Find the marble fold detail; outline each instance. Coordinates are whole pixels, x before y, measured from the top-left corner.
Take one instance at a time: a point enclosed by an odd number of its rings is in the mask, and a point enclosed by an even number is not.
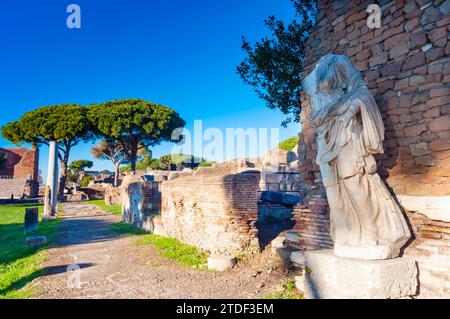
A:
[[[327,54],[319,60],[314,69],[303,81],[303,88],[311,99],[312,109],[310,118],[317,131],[317,142],[318,146],[316,162],[320,167],[323,183],[325,187],[330,208],[330,232],[335,245],[334,254],[338,256],[365,259],[389,259],[398,257],[401,249],[411,236],[409,229],[401,210],[377,173],[377,167],[374,155],[383,153],[384,125],[376,103],[360,73],[346,56],[341,55]]]

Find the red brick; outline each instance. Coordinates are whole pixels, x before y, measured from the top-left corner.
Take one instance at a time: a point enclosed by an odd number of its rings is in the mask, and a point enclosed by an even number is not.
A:
[[[429,124],[429,127],[430,131],[434,132],[438,132],[448,130],[450,129],[450,118],[448,115],[444,115],[436,119]]]
[[[450,149],[450,143],[449,145],[448,141],[440,140],[436,140],[429,143],[429,148],[433,151],[439,152],[440,151],[445,151]]]
[[[409,137],[418,136],[422,133],[426,131],[427,131],[427,125],[423,124],[419,124],[417,125],[411,126],[404,129],[405,136]]]

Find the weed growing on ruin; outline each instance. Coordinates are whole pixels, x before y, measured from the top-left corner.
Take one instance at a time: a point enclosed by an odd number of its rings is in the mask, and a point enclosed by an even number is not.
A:
[[[35,291],[37,287],[27,287],[26,285],[34,279],[44,274],[41,264],[45,261],[47,255],[45,250],[54,240],[57,234],[60,220],[56,220],[45,222],[40,222],[38,231],[31,234],[34,236],[43,235],[47,236],[48,241],[47,245],[36,248],[31,248],[26,245],[25,241],[26,235],[24,233],[24,216],[25,208],[37,206],[18,205],[12,206],[0,206],[0,299],[23,299],[31,297]],[[42,216],[43,206],[38,206],[40,218]]]
[[[174,261],[184,266],[191,267],[197,269],[206,270],[207,259],[208,253],[201,251],[195,247],[187,244],[182,243],[174,238],[165,237],[153,234],[146,234],[141,237],[135,244],[139,246],[149,245],[153,245],[164,257]]]
[[[296,289],[295,282],[295,281],[287,279],[283,281],[282,290],[269,295],[265,295],[263,299],[304,299],[303,295],[299,293],[300,292]]]

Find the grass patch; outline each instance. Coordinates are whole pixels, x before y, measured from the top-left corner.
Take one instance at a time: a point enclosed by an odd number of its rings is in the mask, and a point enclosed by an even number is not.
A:
[[[199,250],[194,246],[182,243],[176,239],[152,234],[145,234],[135,243],[137,246],[152,245],[161,253],[161,255],[168,259],[173,260],[179,264],[192,268],[205,270],[206,268],[208,254]]]
[[[26,287],[27,284],[36,278],[43,275],[43,270],[41,265],[45,260],[47,255],[45,249],[52,244],[57,234],[60,221],[56,220],[47,222],[40,222],[38,231],[31,235],[46,235],[48,240],[48,244],[37,248],[31,248],[26,245],[25,241],[26,235],[23,233],[24,229],[24,222],[25,208],[34,207],[38,207],[40,217],[42,217],[43,211],[43,205],[4,205],[0,207],[0,299],[22,299],[29,298],[33,293],[35,288]]]
[[[194,246],[182,243],[174,238],[166,237],[148,233],[130,224],[123,222],[110,224],[112,230],[119,234],[137,235],[141,237],[134,243],[138,246],[153,245],[162,256],[168,259],[173,260],[179,264],[192,268],[206,270],[206,267],[208,254],[199,250]],[[103,210],[116,205],[105,205],[103,201],[99,200],[88,201],[98,206]]]
[[[114,223],[110,225],[111,229],[117,233],[120,234],[121,234],[142,235],[147,233],[145,231],[138,228],[130,224],[122,222],[117,222],[119,223]]]
[[[266,295],[265,294],[264,299],[304,299],[303,295],[299,293],[297,289],[296,290],[295,281],[286,279],[283,283],[282,288],[282,290],[274,293],[275,294]]]
[[[97,206],[102,210],[109,213],[120,216],[122,215],[121,205],[120,204],[106,205],[104,200],[90,200],[89,203]]]

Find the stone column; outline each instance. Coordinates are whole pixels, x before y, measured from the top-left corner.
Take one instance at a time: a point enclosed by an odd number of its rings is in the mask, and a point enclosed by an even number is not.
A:
[[[46,183],[45,198],[44,219],[49,218],[56,215],[57,210],[58,182],[58,158],[57,143],[51,140],[49,148],[48,173]]]

